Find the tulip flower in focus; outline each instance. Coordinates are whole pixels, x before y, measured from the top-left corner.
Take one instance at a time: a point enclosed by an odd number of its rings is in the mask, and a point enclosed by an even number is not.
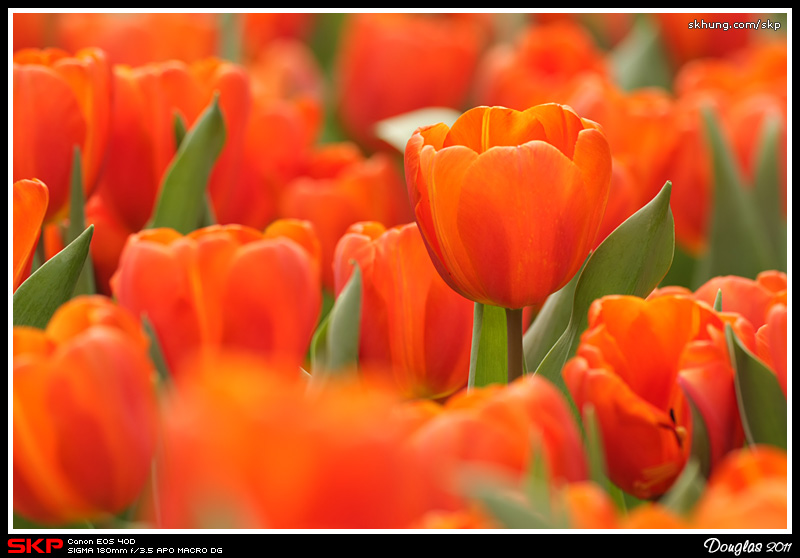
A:
[[[14,511],[41,524],[62,524],[84,520],[102,520],[122,511],[136,501],[148,478],[156,441],[157,409],[154,387],[154,370],[148,358],[146,338],[134,317],[105,297],[78,297],[59,308],[44,331],[29,327],[15,327],[13,331],[13,467]]]
[[[12,266],[13,278],[12,288],[14,292],[30,272],[32,257],[41,233],[42,224],[47,208],[49,195],[46,185],[40,181],[35,180],[21,180],[14,183],[12,188],[13,204],[13,262]]]
[[[788,469],[787,456],[784,451],[768,446],[753,446],[732,452],[712,475],[703,494],[693,512],[693,527],[705,529],[786,529],[788,524]]]
[[[419,228],[437,270],[454,290],[474,301],[512,309],[542,305],[545,299],[568,282],[581,266],[595,241],[607,201],[611,176],[611,156],[605,134],[592,122],[581,118],[568,107],[547,103],[521,112],[499,107],[479,107],[466,112],[449,128],[445,123],[419,128],[408,142],[405,152],[406,181]]]
[[[442,411],[418,428],[409,439],[420,459],[432,468],[436,484],[431,489],[437,498],[438,506],[444,510],[461,510],[465,504],[461,473],[470,470],[509,475],[519,481],[537,455],[544,459],[553,486],[587,479],[587,465],[581,437],[567,402],[557,388],[540,376],[529,374],[505,386],[493,385],[459,393],[448,400]]]
[[[319,244],[308,223],[278,221],[264,233],[252,228],[235,225],[205,227],[183,236],[171,229],[147,229],[130,237],[120,259],[120,266],[111,281],[112,292],[121,305],[137,316],[146,315],[153,326],[170,371],[175,373],[184,357],[200,350],[225,347],[248,351],[267,357],[285,358],[301,364],[309,345],[321,309]]]
[[[335,293],[340,293],[352,274],[351,260],[357,262],[362,272],[362,301],[359,363],[376,370],[390,369],[399,391],[407,397],[424,397],[436,399],[449,395],[467,384],[472,333],[473,305],[448,287],[440,277],[431,263],[416,224],[412,223],[387,230],[382,224],[372,222],[353,225],[338,243],[334,258]]]
[[[300,380],[295,366],[285,371],[252,358],[222,353],[196,361],[185,361],[189,369],[179,371],[175,389],[165,405],[164,460],[160,464],[157,490],[158,514],[151,518],[159,528],[189,528],[334,529],[406,528],[432,508],[423,489],[424,468],[417,462],[405,442],[405,428],[394,412],[397,396],[388,391],[369,388],[350,381],[327,383],[312,391]]]
[[[743,439],[724,330],[725,321],[708,306],[681,295],[664,295],[647,300],[624,296],[608,296],[595,301],[589,313],[589,326],[582,336],[576,355],[568,362],[563,371],[565,382],[579,410],[589,403],[594,407],[603,440],[609,477],[615,484],[627,492],[643,499],[656,497],[668,490],[683,468],[690,453],[692,427],[690,409],[684,392],[689,394],[703,418],[709,437],[712,469],[728,451],[741,446]]]
[[[487,14],[441,14],[433,15],[389,13],[349,13],[341,32],[342,42],[338,49],[334,76],[336,91],[337,113],[346,132],[365,147],[374,150],[382,145],[375,135],[374,125],[384,119],[427,107],[448,107],[461,110],[467,98],[479,56],[487,42],[489,30]]]
[[[68,208],[72,165],[76,147],[81,149],[84,193],[86,197],[93,191],[104,161],[109,131],[111,92],[111,68],[104,52],[96,48],[88,48],[71,55],[59,49],[22,49],[14,54],[13,77],[13,181],[36,177],[47,185],[49,190],[49,203],[45,219],[49,221],[65,217]]]
[[[322,251],[322,272],[323,286],[332,291],[334,287],[333,258],[336,244],[352,224],[362,221],[377,221],[388,227],[407,223],[413,219],[403,185],[403,179],[393,159],[381,152],[366,158],[354,143],[334,143],[321,146],[312,153],[305,173],[288,182],[285,186],[280,198],[279,216],[310,221],[318,234]]]

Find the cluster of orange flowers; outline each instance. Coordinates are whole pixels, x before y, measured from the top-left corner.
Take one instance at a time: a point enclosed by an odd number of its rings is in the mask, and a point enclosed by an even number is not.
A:
[[[78,165],[95,291],[61,303],[43,327],[13,326],[13,507],[16,518],[40,525],[142,526],[146,528],[491,529],[510,526],[496,501],[534,525],[586,529],[787,528],[787,454],[746,437],[729,333],[773,373],[788,400],[788,278],[784,270],[763,269],[754,277],[717,276],[695,284],[662,284],[646,298],[612,294],[594,300],[587,325],[562,371],[565,391],[537,373],[486,386],[467,385],[476,354],[475,304],[521,311],[527,327],[552,295],[569,283],[596,248],[670,181],[675,243],[691,259],[708,252],[715,169],[701,108],[713,107],[747,186],[753,185],[765,121],[779,125],[776,159],[786,219],[787,44],[785,34],[755,30],[687,30],[690,20],[735,21],[737,14],[647,14],[665,49],[670,87],[623,87],[610,55],[635,31],[634,14],[70,14],[14,13],[13,18],[13,290],[36,278],[35,269],[64,251]],[[205,202],[212,219],[188,232],[151,224],[167,174],[210,104],[217,103],[224,122],[224,143],[208,177]],[[354,278],[358,278],[357,358],[336,371],[314,366],[324,345],[343,340],[323,334]],[[708,444],[706,482],[698,500],[681,512],[664,500],[692,459],[700,415]],[[404,152],[379,133],[379,122],[429,107],[451,109],[461,115],[450,123],[423,122],[409,131]],[[607,487],[596,481],[585,425],[573,409],[593,411],[602,444]],[[544,485],[544,499],[530,496]]]

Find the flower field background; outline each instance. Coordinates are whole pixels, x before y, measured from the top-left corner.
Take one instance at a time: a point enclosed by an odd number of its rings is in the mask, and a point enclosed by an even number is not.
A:
[[[682,13],[10,13],[13,71],[10,86],[12,286],[9,392],[12,528],[193,529],[699,529],[791,529],[787,451],[791,444],[791,360],[788,349],[791,192],[787,37],[792,13]]]

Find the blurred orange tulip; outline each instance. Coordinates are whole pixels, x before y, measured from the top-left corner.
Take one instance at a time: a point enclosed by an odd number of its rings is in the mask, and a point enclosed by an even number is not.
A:
[[[476,104],[507,107],[523,111],[531,106],[554,102],[563,103],[569,90],[578,82],[590,76],[610,77],[610,70],[606,58],[587,30],[578,23],[566,20],[542,24],[529,24],[520,34],[515,44],[511,46],[502,43],[488,51],[483,57],[476,72],[474,98]]]
[[[479,107],[462,114],[452,127],[440,124],[419,128],[408,142],[405,152],[406,181],[419,228],[437,270],[452,288],[472,301],[514,309],[526,306],[541,306],[547,297],[567,283],[578,270],[594,244],[608,198],[611,176],[611,155],[606,137],[594,123],[581,118],[568,107],[547,103],[521,112],[500,107]]]
[[[143,228],[152,214],[165,173],[177,151],[174,120],[176,115],[182,118],[188,130],[217,93],[226,128],[226,142],[210,176],[208,186],[214,212],[218,222],[237,222],[265,197],[271,195],[256,189],[248,189],[243,170],[245,132],[250,104],[250,84],[245,68],[212,57],[190,64],[174,61],[135,67],[116,65],[113,71],[114,94],[107,162],[95,193],[86,206],[87,222],[97,222],[92,248],[99,292],[109,293],[108,280],[117,267],[125,238]]]
[[[786,529],[788,524],[788,469],[787,456],[784,451],[768,446],[753,446],[731,453],[710,477],[705,490],[692,513],[693,527],[705,529]]]
[[[434,485],[430,488],[436,496],[437,506],[443,510],[459,510],[465,505],[461,474],[470,471],[492,474],[508,475],[519,480],[537,455],[543,458],[554,487],[587,479],[587,465],[581,437],[567,402],[557,388],[540,376],[527,375],[505,386],[495,385],[458,393],[448,400],[441,412],[430,418],[413,433],[409,441],[421,459],[432,470]]]
[[[12,188],[13,216],[13,263],[12,267],[13,277],[12,288],[15,292],[17,288],[26,278],[30,271],[32,257],[41,233],[41,229],[48,203],[49,194],[46,185],[40,181],[35,180],[21,180],[14,183]]]
[[[774,371],[785,396],[788,396],[787,388],[788,356],[787,344],[788,336],[787,332],[788,322],[788,307],[783,304],[776,304],[769,311],[765,325],[758,329],[756,336],[757,344],[757,354],[762,361]]]
[[[171,229],[148,229],[129,237],[120,259],[120,266],[111,280],[112,291],[120,304],[138,316],[146,315],[154,327],[170,371],[174,374],[184,357],[195,351],[208,348],[227,347],[250,351],[263,355],[287,358],[299,365],[304,358],[321,310],[319,254],[318,243],[307,222],[279,222],[262,234],[258,230],[236,225],[206,227],[183,236]]]
[[[14,510],[24,517],[45,524],[62,524],[84,520],[102,520],[120,512],[135,501],[148,479],[156,440],[157,408],[154,386],[154,370],[148,358],[146,338],[134,318],[106,297],[77,297],[59,308],[44,331],[26,327],[15,327],[13,333],[14,370],[13,409]]]
[[[55,28],[57,42],[65,49],[76,49],[92,46],[100,47],[108,53],[110,61],[115,64],[141,65],[175,60],[190,63],[216,54],[218,50],[220,15],[212,13],[80,13],[58,13]]]
[[[598,75],[592,75],[579,79],[566,97],[566,103],[578,113],[602,126],[612,153],[614,170],[609,201],[598,242],[602,240],[620,224],[656,196],[670,176],[671,157],[678,139],[678,131],[675,125],[675,102],[667,92],[657,88],[641,88],[631,91],[624,91],[615,84],[612,79]]]
[[[50,196],[46,220],[65,217],[68,208],[74,148],[81,148],[84,193],[87,197],[93,191],[104,161],[109,130],[111,94],[111,69],[104,52],[95,48],[78,51],[73,57],[64,51],[53,49],[21,49],[14,54],[13,75],[13,173],[14,181],[35,177],[48,185]]]
[[[708,306],[681,295],[664,295],[647,300],[624,296],[608,296],[595,301],[589,313],[589,327],[583,335],[575,357],[568,362],[563,371],[564,380],[578,408],[590,405],[594,408],[602,435],[610,479],[622,489],[640,498],[652,498],[664,493],[676,479],[686,462],[690,451],[692,427],[690,410],[684,391],[689,394],[703,417],[709,437],[713,468],[726,452],[741,446],[743,435],[733,384],[733,374],[724,337],[724,320]]]
[[[374,125],[384,119],[427,107],[448,107],[461,110],[466,101],[479,55],[487,41],[489,28],[487,14],[442,14],[432,15],[389,13],[357,13],[348,15],[341,32],[342,42],[338,50],[334,71],[337,111],[345,130],[354,141],[371,151],[385,146],[375,135]]]
[[[249,357],[222,353],[196,361],[187,360],[179,374],[171,397],[166,401],[164,415],[164,460],[160,462],[157,488],[158,510],[147,517],[159,528],[361,529],[408,527],[432,508],[423,487],[424,470],[405,445],[406,430],[393,411],[398,400],[391,392],[367,387],[348,380],[319,383],[314,390],[300,380],[295,366],[286,370]]]
[[[410,398],[421,397],[437,399],[448,395],[467,385],[472,331],[473,304],[453,291],[442,280],[431,263],[415,222],[387,230],[381,224],[372,222],[353,225],[337,244],[334,260],[335,291],[338,296],[352,274],[351,260],[357,262],[362,272],[362,293],[361,334],[359,362],[365,364],[366,368],[392,372],[394,381],[402,394]]]
[[[242,205],[236,215],[240,223],[262,229],[278,215],[281,195],[288,182],[306,172],[310,161],[313,157],[323,118],[324,82],[322,71],[309,47],[299,41],[275,40],[263,48],[246,67],[251,82],[253,104],[246,128],[241,189],[251,192],[247,195],[248,203]]]
[[[319,235],[322,252],[322,270],[323,286],[332,291],[334,287],[333,258],[336,244],[352,224],[362,221],[377,221],[388,227],[407,223],[413,220],[400,172],[395,162],[386,154],[378,153],[366,158],[354,143],[333,143],[318,148],[310,157],[305,172],[287,183],[280,195],[279,216],[310,221]]]
[[[754,42],[757,32],[753,27],[745,28],[743,24],[747,23],[754,24],[758,18],[758,14],[732,13],[694,13],[658,12],[651,15],[668,55],[673,68],[677,69],[691,60],[710,57],[725,57]]]

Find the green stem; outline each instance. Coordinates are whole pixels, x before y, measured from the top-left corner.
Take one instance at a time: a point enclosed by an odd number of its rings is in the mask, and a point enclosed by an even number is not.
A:
[[[510,383],[523,375],[523,332],[522,321],[523,309],[510,309],[506,308],[507,341],[508,383]]]

